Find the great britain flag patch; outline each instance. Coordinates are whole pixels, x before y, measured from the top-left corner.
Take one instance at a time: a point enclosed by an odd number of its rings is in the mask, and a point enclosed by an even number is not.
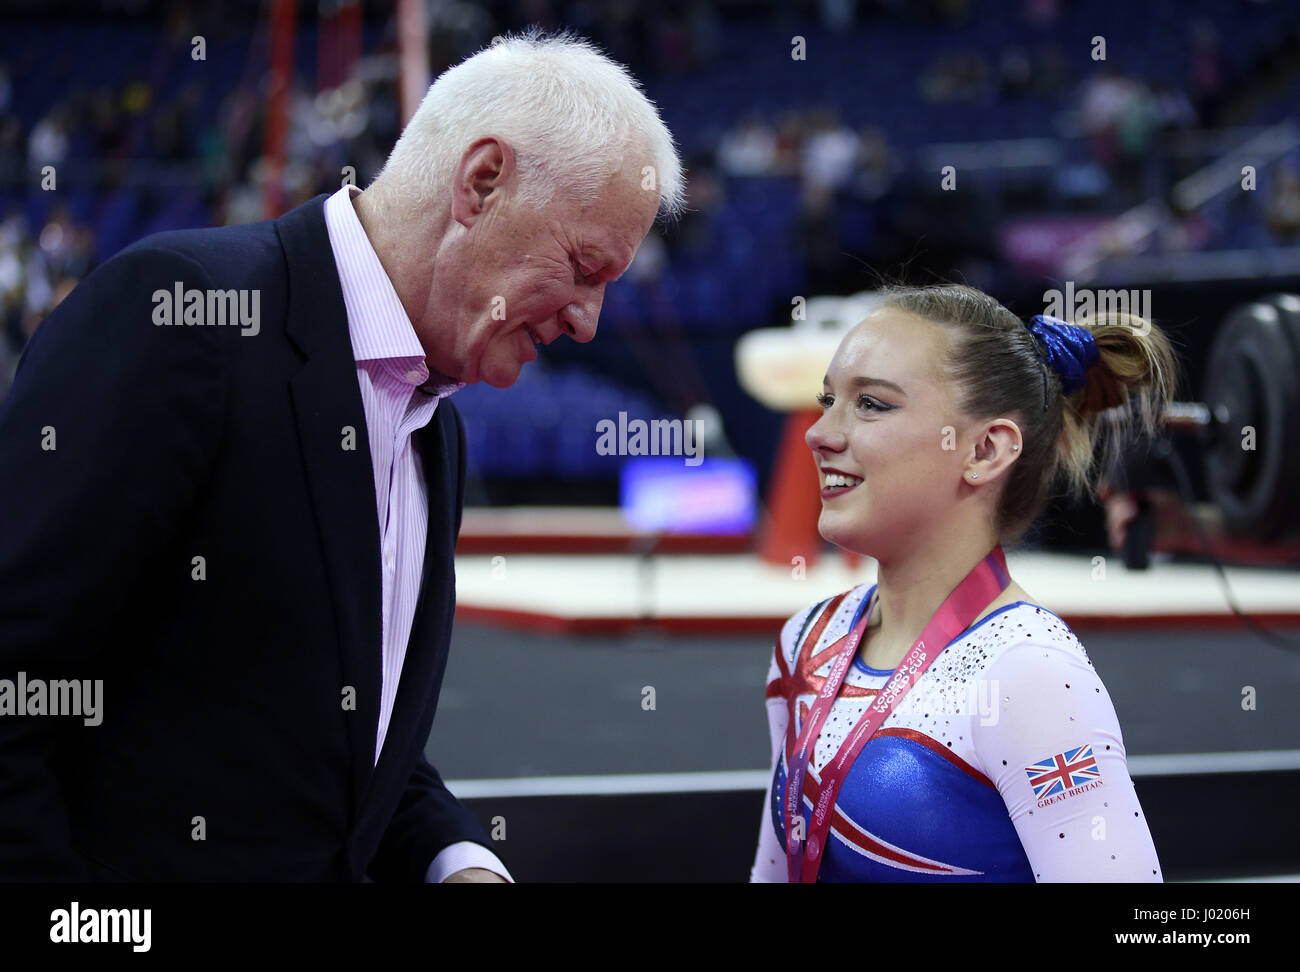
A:
[[[1024,768],[1036,797],[1041,798],[1054,796],[1090,782],[1100,780],[1101,774],[1094,755],[1092,746],[1088,744],[1051,756]]]

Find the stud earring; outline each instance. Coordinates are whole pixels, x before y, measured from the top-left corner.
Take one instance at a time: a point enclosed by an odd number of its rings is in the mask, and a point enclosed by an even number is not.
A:
[[[977,479],[978,479],[978,473],[972,473],[971,478],[972,480]]]
[[[1013,451],[1018,451],[1020,447],[1018,444],[1013,444],[1011,448],[1012,448]]]

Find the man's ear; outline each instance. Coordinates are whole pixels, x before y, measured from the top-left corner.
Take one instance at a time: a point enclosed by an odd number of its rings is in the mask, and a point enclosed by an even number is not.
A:
[[[452,215],[456,221],[467,227],[473,225],[485,210],[501,198],[507,186],[513,183],[516,169],[513,148],[503,139],[496,136],[486,136],[473,142],[463,154],[453,177],[452,187]]]

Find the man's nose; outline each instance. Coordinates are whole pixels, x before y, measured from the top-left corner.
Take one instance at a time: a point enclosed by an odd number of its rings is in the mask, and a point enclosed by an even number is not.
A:
[[[597,330],[599,315],[603,302],[604,285],[591,288],[583,288],[563,310],[559,317],[560,327],[574,340],[580,343],[586,343],[594,338]]]

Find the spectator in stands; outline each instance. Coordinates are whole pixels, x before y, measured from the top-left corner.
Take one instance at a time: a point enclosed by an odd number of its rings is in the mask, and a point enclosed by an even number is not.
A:
[[[1155,124],[1159,133],[1164,134],[1174,131],[1192,128],[1197,124],[1196,110],[1186,92],[1162,80],[1156,80],[1151,86]]]
[[[884,131],[876,126],[868,126],[859,134],[857,175],[854,184],[855,193],[858,198],[870,201],[884,196],[892,184],[895,172],[895,160]]]
[[[833,196],[846,187],[854,175],[859,149],[857,134],[841,122],[838,113],[831,109],[823,109],[810,114],[803,142],[801,157],[801,177],[810,190],[825,190]]]
[[[842,289],[845,258],[833,192],[827,185],[815,182],[805,182],[801,196],[799,211],[795,226],[794,239],[803,258],[804,274],[810,294],[838,293]]]
[[[1145,83],[1134,81],[1130,95],[1124,103],[1115,123],[1115,139],[1119,154],[1114,184],[1122,195],[1115,202],[1131,206],[1160,192],[1161,183],[1159,170],[1163,144],[1158,152],[1152,152],[1152,143],[1158,121],[1155,104]]]
[[[29,164],[34,173],[41,174],[46,166],[59,167],[68,154],[67,112],[62,105],[55,105],[33,128],[28,141],[28,158]]]
[[[1082,127],[1089,139],[1094,158],[1112,172],[1118,166],[1120,157],[1119,130],[1121,122],[1129,111],[1131,104],[1139,94],[1137,84],[1120,69],[1106,62],[1084,82],[1081,93],[1080,108]]]
[[[776,145],[776,134],[757,112],[749,112],[735,125],[724,133],[719,142],[717,153],[718,166],[724,174],[730,176],[760,176],[770,174],[775,167]]]
[[[717,211],[723,200],[723,186],[705,158],[697,157],[690,160],[684,170],[685,208],[680,219],[668,237],[669,246],[678,259],[696,260],[710,258],[717,249]]]
[[[1227,83],[1225,65],[1219,49],[1217,32],[1212,22],[1199,18],[1191,24],[1191,55],[1189,73],[1190,90],[1198,115],[1209,126],[1216,126],[1219,103]]]
[[[776,129],[776,141],[772,171],[774,175],[797,175],[800,167],[801,147],[805,130],[805,124],[803,114],[793,110],[782,113]]]

